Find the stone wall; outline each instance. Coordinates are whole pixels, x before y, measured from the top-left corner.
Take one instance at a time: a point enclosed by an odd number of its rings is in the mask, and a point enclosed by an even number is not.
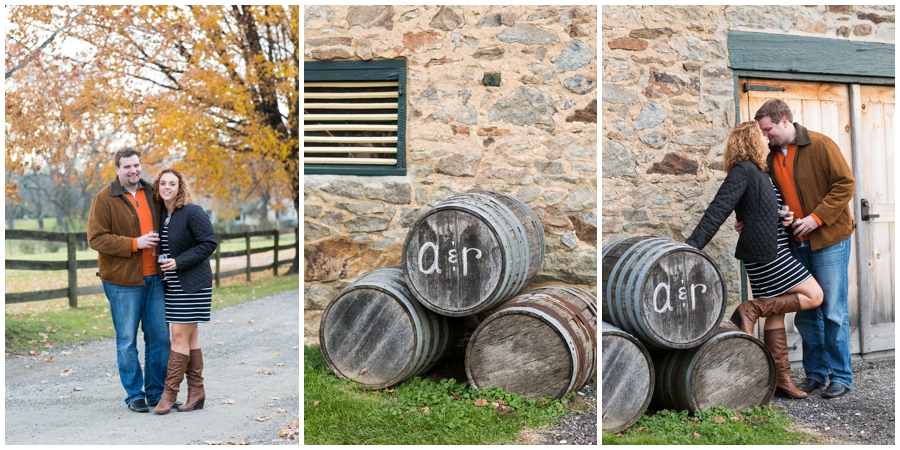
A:
[[[414,221],[436,204],[453,195],[476,187],[510,194],[529,205],[541,218],[547,242],[547,254],[536,284],[563,283],[595,289],[597,276],[597,7],[481,6],[312,6],[304,9],[304,60],[407,59],[408,67],[407,177],[304,176],[304,254],[305,342],[316,342],[318,325],[324,307],[347,284],[377,268],[400,263],[403,240]],[[500,86],[487,88],[482,82],[485,73],[500,73]]]
[[[747,31],[890,43],[894,43],[894,6],[651,6],[647,7],[605,6],[602,10],[602,242],[630,236],[659,235],[682,241],[690,235],[726,175],[721,164],[725,142],[735,122],[734,82],[727,58],[727,35],[729,31]],[[733,256],[738,234],[733,231],[733,214],[703,251],[716,260],[728,281],[729,297],[733,302],[740,296],[739,263]]]

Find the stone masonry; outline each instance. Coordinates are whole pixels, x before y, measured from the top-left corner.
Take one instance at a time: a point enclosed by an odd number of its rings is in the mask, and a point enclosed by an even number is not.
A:
[[[424,212],[449,197],[476,187],[510,194],[529,205],[543,221],[548,252],[535,284],[571,284],[595,291],[597,280],[597,41],[597,7],[553,6],[313,6],[304,8],[304,60],[407,59],[408,71],[407,177],[365,177],[328,175],[304,176],[304,297],[305,343],[317,342],[319,318],[329,301],[351,282],[377,268],[400,263],[402,246],[409,228]],[[486,87],[482,81],[486,73],[501,74],[499,87]]]
[[[760,32],[886,43],[894,43],[894,5],[878,6],[603,6],[602,13],[602,241],[607,242],[630,236],[650,235],[667,237],[683,242],[691,233],[725,177],[722,161],[726,140],[735,122],[734,84],[732,71],[728,68],[727,35],[729,31]],[[733,256],[737,235],[730,217],[704,251],[718,263],[728,281],[729,299],[736,300],[740,296],[739,263]]]

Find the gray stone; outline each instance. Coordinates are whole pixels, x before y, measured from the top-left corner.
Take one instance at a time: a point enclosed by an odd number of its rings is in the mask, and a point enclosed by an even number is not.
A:
[[[410,20],[418,16],[420,11],[418,9],[414,9],[401,15],[400,20],[401,21],[405,21]]]
[[[548,162],[550,161],[534,161],[534,165],[538,172],[545,174],[559,174],[565,172],[565,167],[562,162],[556,161]]]
[[[603,58],[602,65],[603,69],[618,70],[628,70],[630,66],[629,61],[625,60],[621,60],[614,58]]]
[[[390,181],[382,183],[384,184],[376,187],[367,187],[366,194],[369,198],[381,200],[395,204],[411,204],[411,184],[408,182],[397,182]]]
[[[549,17],[556,16],[558,11],[554,8],[543,8],[528,16],[526,20],[529,21],[533,21],[543,19]]]
[[[558,35],[555,31],[539,27],[536,27],[526,22],[517,22],[516,24],[500,33],[497,38],[502,42],[511,43],[515,42],[530,45],[544,45],[559,41]]]
[[[326,211],[321,220],[325,224],[334,227],[339,227],[343,224],[344,220],[344,214],[336,211]]]
[[[687,60],[705,62],[718,61],[726,58],[726,52],[723,44],[717,41],[706,41],[687,35],[681,35],[685,42],[683,46],[677,39],[675,42],[675,48],[679,55],[679,60]]]
[[[304,217],[318,218],[322,211],[322,206],[316,205],[304,204]]]
[[[430,26],[445,31],[451,31],[460,28],[465,25],[464,12],[462,8],[451,6],[442,6],[430,23]]]
[[[476,112],[474,107],[461,107],[458,115],[456,119],[457,121],[468,124],[473,124],[477,123],[477,119]]]
[[[427,99],[427,104],[429,105],[446,106],[446,101],[443,97],[452,96],[453,91],[438,90],[432,86],[428,86],[418,97],[413,98],[413,102],[418,102],[423,99]]]
[[[608,141],[603,145],[602,156],[602,178],[609,178],[628,177],[637,178],[636,169],[637,165],[635,161],[633,152],[625,147],[613,141]]]
[[[542,194],[542,195],[548,205],[554,205],[559,203],[566,199],[567,195],[565,192],[547,191]]]
[[[363,199],[362,184],[358,182],[338,179],[339,180],[334,180],[328,184],[321,187],[321,190],[328,193],[342,197],[356,199]]]
[[[453,108],[448,107],[441,110],[431,115],[430,118],[431,120],[440,122],[444,123],[448,123],[453,120],[456,115]],[[428,119],[425,120],[428,122]]]
[[[598,265],[596,249],[580,252],[557,252],[546,254],[541,271],[534,281],[536,283],[560,282],[574,284],[595,285],[597,281],[597,271]]]
[[[373,57],[373,49],[371,43],[364,41],[357,41],[357,55],[363,60],[371,60]]]
[[[478,21],[477,26],[486,28],[491,27],[498,27],[503,26],[508,27],[514,25],[516,18],[516,13],[512,12],[502,12],[498,13],[494,13],[485,15]]]
[[[330,8],[326,6],[312,6],[304,10],[304,25],[310,21],[320,19],[326,22],[330,22],[334,18],[334,14]]]
[[[324,310],[333,298],[339,294],[339,291],[329,284],[312,284],[304,287],[304,309],[309,310]]]
[[[535,199],[540,192],[540,188],[534,186],[530,186],[521,189],[513,196],[524,203],[529,203]]]
[[[572,92],[579,95],[583,95],[593,91],[596,87],[596,81],[591,79],[586,79],[582,74],[578,74],[573,77],[563,80],[562,86]]]
[[[567,175],[557,175],[535,174],[533,177],[535,184],[544,187],[548,187],[552,185],[561,183],[572,184],[582,184],[585,180],[583,177]]]
[[[649,101],[642,109],[635,122],[635,128],[639,130],[653,127],[662,123],[666,120],[668,114],[664,107],[653,101]]]
[[[447,199],[447,198],[462,192],[456,190],[445,184],[443,184],[432,191],[428,199],[428,206],[434,206]]]
[[[347,18],[348,25],[351,27],[356,26],[360,26],[367,29],[376,26],[383,27],[388,30],[392,30],[393,26],[392,18],[393,14],[391,6],[351,6],[348,11]]]
[[[543,46],[538,48],[535,52],[535,58],[539,61],[543,61],[543,60],[546,55],[547,49]]]
[[[441,146],[437,146],[426,150],[422,150],[408,153],[408,159],[413,160],[417,160],[428,159],[443,156],[448,154],[452,152],[452,149]]]
[[[506,142],[501,144],[494,150],[499,153],[510,153],[508,152],[518,153],[530,147],[532,143],[526,140],[516,141]]]
[[[451,39],[454,43],[456,48],[458,49],[462,46],[463,42],[473,48],[477,46],[479,40],[473,37],[463,36],[455,33],[451,33]]]
[[[329,228],[319,224],[312,222],[304,220],[304,238],[307,243],[313,241],[321,239],[330,236],[331,232]]]
[[[430,210],[430,208],[424,207],[414,207],[410,208],[401,209],[399,216],[399,225],[404,228],[408,228],[412,226],[415,222],[417,220]]]
[[[376,216],[360,216],[346,221],[344,224],[348,231],[353,232],[370,232],[386,230],[388,228],[390,221],[388,218]]]
[[[575,249],[578,245],[575,237],[574,232],[565,232],[561,237],[561,243],[567,247],[571,249]]]
[[[673,139],[673,142],[678,144],[690,146],[711,146],[720,143],[726,142],[729,134],[728,131],[720,129],[706,129],[684,135],[681,139]]]
[[[648,214],[646,210],[622,210],[622,216],[625,220],[630,221],[645,221],[649,219]]]
[[[457,93],[458,97],[463,105],[466,105],[472,94],[472,90],[458,90]]]
[[[528,169],[517,170],[502,168],[488,168],[481,173],[476,179],[476,184],[481,184],[498,182],[503,184],[522,185],[529,185],[532,181],[531,173]]]
[[[492,47],[490,48],[480,49],[473,54],[473,58],[479,59],[494,60],[502,58],[505,52],[505,50],[501,47]]]
[[[385,211],[380,203],[362,203],[340,202],[334,204],[336,207],[350,212],[357,215],[363,215],[381,213]]]
[[[581,139],[576,138],[571,135],[565,135],[554,139],[551,141],[546,155],[548,159],[562,159],[568,161],[585,161],[589,160],[596,155],[596,143],[592,138],[586,141]]]
[[[489,110],[488,119],[492,121],[502,120],[504,122],[516,125],[545,125],[552,128],[556,125],[552,117],[557,111],[550,96],[534,88],[526,86],[521,86],[504,99],[499,101]]]
[[[595,59],[596,54],[590,46],[578,40],[573,40],[563,50],[561,54],[554,64],[554,70],[557,72],[565,72],[575,70],[585,66]]]
[[[629,104],[637,102],[639,98],[637,93],[623,88],[620,88],[612,83],[603,82],[602,85],[602,101],[615,104]]]
[[[561,209],[561,211],[568,212],[577,211],[581,211],[586,209],[595,208],[597,204],[596,200],[597,194],[588,186],[586,186],[573,192],[567,199]]]
[[[416,189],[416,202],[419,204],[426,204],[426,190],[425,186],[418,186]]]
[[[475,175],[483,155],[483,150],[479,148],[466,148],[444,157],[435,165],[435,172],[453,176],[462,176],[471,177]]]
[[[662,149],[668,143],[668,138],[664,135],[662,135],[656,131],[655,131],[642,137],[641,140],[647,145],[655,149]]]

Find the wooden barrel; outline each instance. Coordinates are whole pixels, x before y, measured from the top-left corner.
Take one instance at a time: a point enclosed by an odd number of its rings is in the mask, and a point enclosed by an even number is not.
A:
[[[321,319],[319,337],[322,351],[330,369],[341,378],[349,379],[366,388],[379,389],[398,383],[427,371],[451,351],[458,342],[462,334],[463,319],[441,316],[423,307],[407,289],[399,265],[373,271],[362,277],[342,290],[327,306]]]
[[[718,406],[736,409],[745,409],[769,403],[774,393],[776,378],[775,362],[769,351],[762,342],[732,326],[723,326],[715,330],[712,336],[698,347],[685,350],[671,350],[652,353],[656,370],[656,379],[652,404],[656,409],[688,410],[692,413],[713,406]]]
[[[638,420],[646,410],[653,395],[655,374],[651,357],[646,349],[635,337],[612,325],[604,322],[602,326],[602,391],[603,407],[601,419],[603,431],[617,432],[628,428]]]
[[[472,335],[466,352],[465,365],[468,381],[474,387],[480,389],[497,387],[537,400],[545,396],[556,399],[582,387],[595,372],[597,347],[596,326],[596,302],[591,294],[585,291],[572,295],[573,288],[563,288],[556,292],[548,287],[518,295],[497,309],[481,323]]]
[[[402,255],[402,264],[409,289],[426,307],[439,314],[459,317],[473,314],[494,308],[518,293],[530,284],[540,269],[545,249],[543,227],[534,213],[523,203],[512,197],[495,192],[481,191],[456,195],[437,205],[416,221],[405,239]]]
[[[727,298],[723,275],[713,260],[697,249],[670,239],[647,237],[635,237],[604,245],[602,252],[602,277],[603,301],[601,305],[602,320],[612,324],[634,335],[650,348],[665,349],[682,349],[694,347],[707,339],[717,328],[725,313]]]

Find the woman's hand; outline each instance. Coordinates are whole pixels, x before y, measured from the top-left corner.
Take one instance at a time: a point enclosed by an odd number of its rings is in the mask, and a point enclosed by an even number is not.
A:
[[[178,268],[177,267],[176,261],[172,258],[168,259],[165,259],[160,262],[160,269],[164,271],[174,271]]]
[[[789,211],[787,215],[784,217],[782,219],[781,225],[786,227],[791,225],[793,222],[794,215],[793,211]]]
[[[740,234],[744,226],[742,222],[735,220],[734,224],[734,228],[736,232]]]

